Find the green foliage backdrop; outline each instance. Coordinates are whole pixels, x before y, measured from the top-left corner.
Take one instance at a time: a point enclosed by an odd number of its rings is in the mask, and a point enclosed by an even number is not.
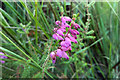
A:
[[[103,78],[101,79],[110,78],[119,78],[120,76],[120,55],[119,57],[120,49],[120,45],[119,47],[120,41],[119,35],[120,33],[119,23],[120,21],[119,2],[91,2],[87,3],[81,2],[22,2],[21,0],[18,2],[2,2],[1,5],[2,3],[0,10],[0,28],[1,26],[0,35],[0,41],[2,42],[2,46],[0,46],[0,51],[5,53],[5,54],[8,58],[9,59],[5,59],[6,63],[2,65],[2,78],[44,78],[42,77],[49,78],[94,78],[92,79],[99,78]],[[56,28],[55,22],[56,20],[60,20],[61,12],[62,11],[61,7],[63,7],[64,11],[64,16],[68,16],[72,18],[73,14],[77,15],[76,19],[77,18],[76,22],[82,27],[79,30],[80,34],[77,39],[78,43],[77,45],[73,43],[72,47],[72,51],[68,52],[70,57],[69,61],[65,59],[59,59],[58,57],[56,64],[52,64],[52,62],[49,56],[50,52],[56,49],[58,45],[59,41],[56,42],[56,41],[52,39],[53,29],[55,26]],[[0,0],[3,1],[5,0]]]

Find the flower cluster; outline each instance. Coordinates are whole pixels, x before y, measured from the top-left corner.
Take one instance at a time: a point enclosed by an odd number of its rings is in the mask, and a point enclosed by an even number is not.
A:
[[[0,52],[0,59],[4,59],[8,57],[4,56],[4,53]],[[0,60],[1,63],[5,63],[5,61]]]
[[[61,58],[64,58],[69,59],[68,55],[67,55],[66,51],[71,50],[72,50],[71,46],[71,42],[77,43],[77,39],[76,41],[77,37],[78,34],[79,36],[79,32],[76,30],[81,27],[76,23],[74,21],[75,19],[74,18],[72,19],[69,17],[64,16],[64,17],[61,18],[61,21],[56,21],[56,26],[57,24],[58,28],[54,28],[55,35],[54,33],[52,37],[56,40],[60,40],[60,48],[59,46],[57,50],[50,53],[50,57],[52,58],[52,62],[55,63],[56,59],[56,55],[57,56]],[[66,22],[70,22],[70,26],[68,23]],[[66,31],[66,28],[68,28],[68,31]]]

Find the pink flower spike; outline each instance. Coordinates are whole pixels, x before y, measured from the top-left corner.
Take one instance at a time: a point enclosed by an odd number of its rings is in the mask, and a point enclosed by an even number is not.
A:
[[[50,56],[52,59],[52,63],[54,63],[54,65],[56,61],[56,57],[54,52],[52,52],[51,51]]]
[[[56,21],[56,23],[55,21],[56,25],[60,25],[60,21]]]
[[[80,25],[74,22],[75,20],[75,18],[73,18],[73,20],[69,17],[65,16],[60,18],[62,19],[59,21],[57,21],[55,22],[57,26],[57,28],[54,28],[54,32],[56,32],[52,35],[53,39],[58,40],[62,40],[59,42],[59,46],[58,49],[53,52],[50,53],[50,56],[52,60],[52,63],[55,63],[56,61],[56,56],[62,58],[70,59],[69,58],[69,57],[66,52],[66,51],[71,50],[72,50],[71,43],[71,42],[78,43],[76,39],[77,39],[77,35],[79,35],[79,31],[76,30],[81,27],[79,26]],[[69,24],[68,22],[69,20]]]
[[[57,54],[61,59],[62,55],[62,50],[61,49],[57,49]]]
[[[59,29],[58,31],[57,29],[57,33],[62,36],[64,36],[63,32]]]
[[[66,52],[63,51],[62,56],[64,58],[69,59],[69,58]]]

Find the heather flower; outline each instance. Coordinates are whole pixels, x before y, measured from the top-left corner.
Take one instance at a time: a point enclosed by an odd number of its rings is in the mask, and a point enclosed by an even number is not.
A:
[[[60,23],[62,24],[58,26],[65,29],[67,26],[69,29],[70,25],[66,23]]]
[[[77,39],[77,36],[74,34],[70,34],[76,39]]]
[[[52,62],[55,63],[56,61],[56,55],[53,51],[52,53],[51,51],[50,56],[52,58]]]
[[[55,22],[57,26],[58,24],[58,28],[54,28],[54,30],[55,34],[53,34],[53,38],[56,40],[61,40],[60,43],[60,47],[55,51],[50,53],[51,59],[52,57],[52,62],[55,63],[56,61],[56,56],[61,57],[59,58],[64,58],[69,59],[69,57],[66,52],[66,51],[71,50],[72,50],[71,43],[72,42],[77,43],[77,39],[76,41],[77,37],[78,34],[79,36],[79,32],[77,30],[71,29],[73,25],[75,29],[77,29],[81,27],[76,23],[73,21],[75,20],[71,21],[73,20],[69,17],[64,16],[64,17],[61,18],[61,21],[57,21]],[[66,31],[66,27],[68,27],[69,28],[67,33],[65,33]],[[66,24],[67,21],[71,22],[71,24],[70,26],[67,22]]]
[[[70,46],[69,44],[64,41],[61,42],[61,46],[67,47],[66,48]]]
[[[61,59],[62,55],[62,50],[61,49],[57,49],[57,57],[58,55]]]
[[[77,35],[75,34],[79,35],[79,32],[77,30],[71,29],[70,30],[71,34]]]
[[[64,51],[72,50],[71,46],[65,47],[66,46],[62,46],[61,49]]]
[[[77,40],[69,34],[68,35],[69,38],[72,42],[77,43]]]
[[[4,53],[0,52],[0,58],[3,59],[7,58],[8,57],[4,56]],[[5,61],[1,60],[0,61],[1,63],[5,63]]]
[[[69,29],[70,25],[66,23],[63,25],[66,29],[67,26]]]
[[[63,40],[63,38],[57,34],[55,34],[57,33],[53,34],[53,38],[56,40]]]
[[[56,25],[59,25],[60,23],[60,21],[56,21]]]
[[[69,17],[64,16],[64,17],[61,18],[62,23],[66,23],[66,21],[70,21],[71,23],[72,19]]]
[[[69,44],[71,47],[71,41],[67,36],[65,39],[65,42]]]
[[[76,23],[73,21],[72,20],[71,26],[74,26],[75,28],[76,29],[81,27]]]
[[[57,28],[54,28],[54,32],[58,31],[57,30]]]
[[[66,54],[68,53],[66,53],[60,49],[57,49],[57,57],[58,55],[61,59],[61,57],[64,58],[69,59],[68,55]]]
[[[61,44],[61,46],[67,47],[71,46],[71,40],[69,38],[65,38],[65,41],[63,41],[59,44]]]
[[[58,31],[57,29],[57,32],[59,35],[64,36],[63,32],[61,32],[63,31],[59,29]]]
[[[68,59],[69,59],[69,58],[66,52],[63,51],[62,53],[62,57]]]
[[[59,30],[63,31],[61,32],[66,32],[65,28],[60,28]]]
[[[57,34],[53,34],[53,36],[52,37],[56,40],[58,40]]]

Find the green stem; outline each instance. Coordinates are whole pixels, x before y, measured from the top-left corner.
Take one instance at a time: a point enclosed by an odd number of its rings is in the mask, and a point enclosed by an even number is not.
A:
[[[22,50],[13,42],[6,36],[0,31],[0,35],[1,34],[10,42],[19,50],[27,57],[32,61],[41,69],[42,69],[35,61]]]
[[[36,28],[35,32],[36,44],[36,46],[38,42],[38,38],[37,34],[38,36],[37,29],[37,24],[38,26],[37,21],[37,0],[35,0],[35,24],[36,22],[35,27]]]

